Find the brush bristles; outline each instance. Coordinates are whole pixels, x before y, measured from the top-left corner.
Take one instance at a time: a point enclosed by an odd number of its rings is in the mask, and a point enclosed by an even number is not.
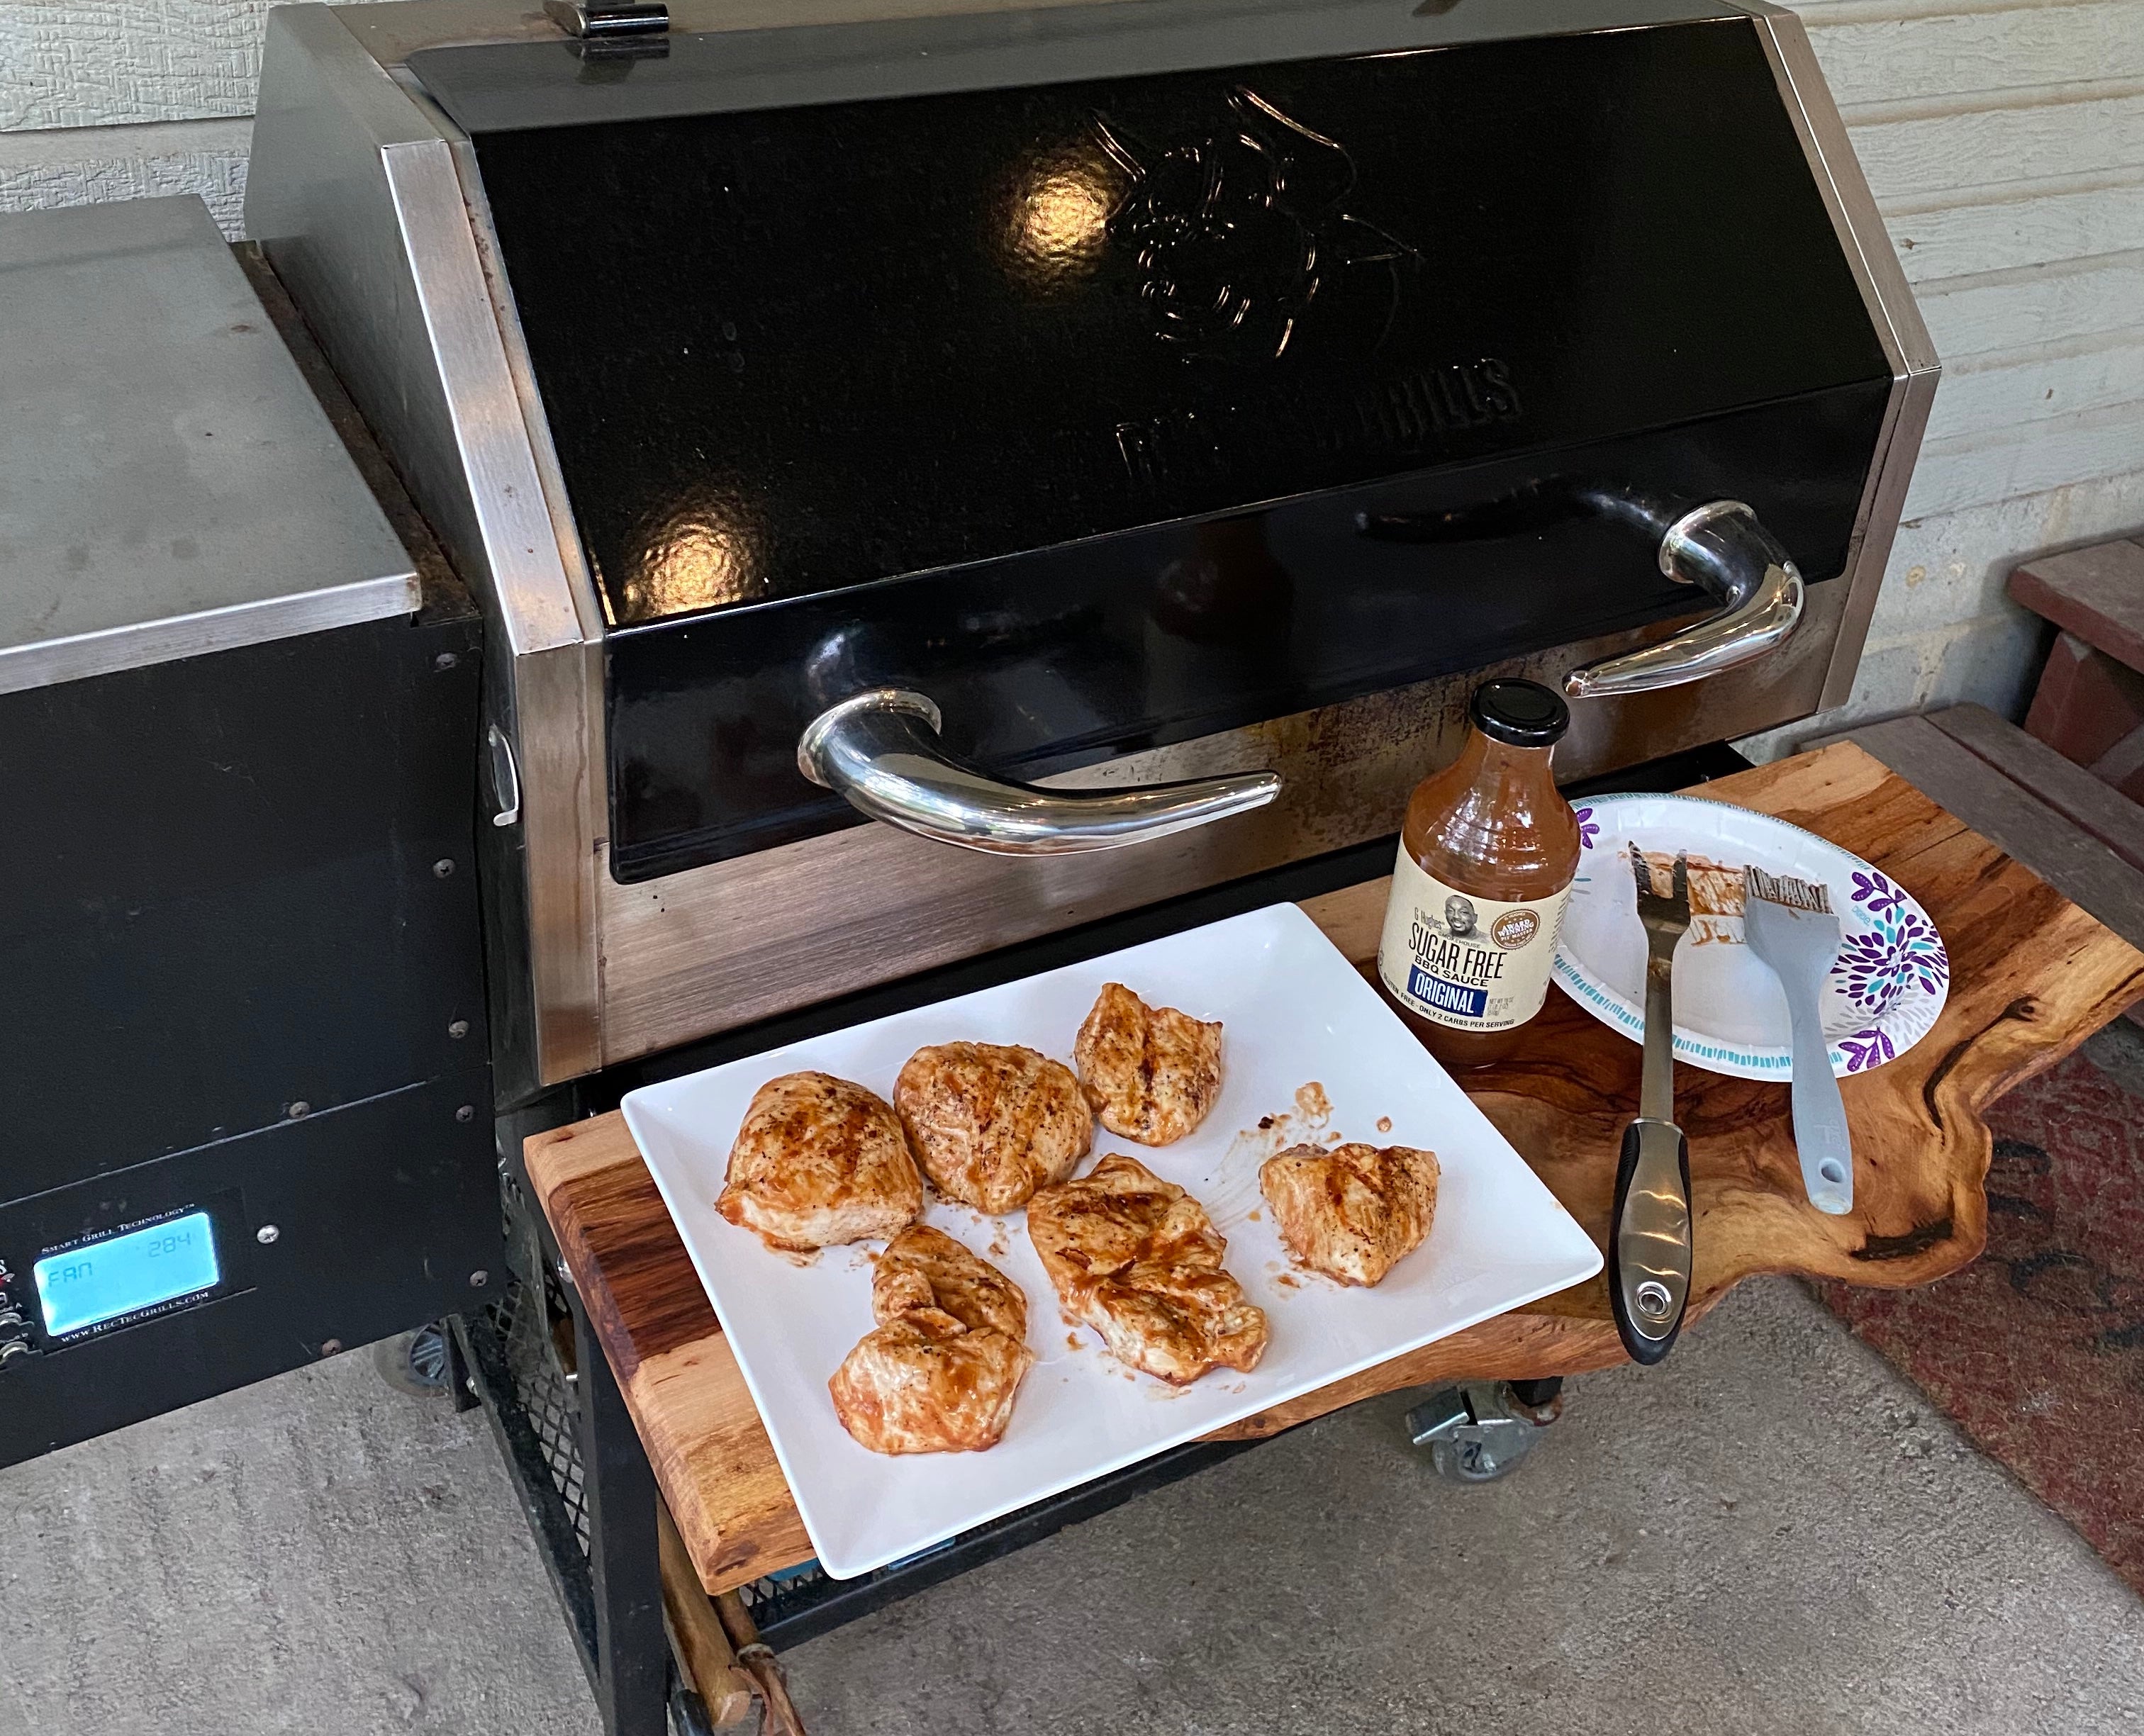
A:
[[[1787,876],[1774,877],[1753,865],[1746,869],[1746,894],[1794,909],[1819,914],[1831,914],[1827,886]]]

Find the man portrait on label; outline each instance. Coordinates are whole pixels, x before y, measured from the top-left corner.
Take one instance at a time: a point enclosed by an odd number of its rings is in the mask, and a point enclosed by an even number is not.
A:
[[[1444,937],[1481,945],[1481,938],[1477,932],[1478,912],[1470,899],[1456,893],[1447,895],[1442,921],[1431,918],[1424,924],[1429,932]]]

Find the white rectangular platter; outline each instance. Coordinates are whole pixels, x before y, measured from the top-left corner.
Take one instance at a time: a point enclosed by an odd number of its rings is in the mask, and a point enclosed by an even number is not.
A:
[[[633,1092],[623,1113],[719,1317],[825,1570],[844,1579],[903,1558],[972,1527],[1588,1278],[1601,1268],[1601,1253],[1523,1161],[1303,911],[1283,904]],[[1036,1364],[1023,1383],[1006,1436],[985,1453],[883,1457],[856,1444],[836,1420],[826,1382],[871,1327],[871,1245],[828,1248],[804,1262],[776,1254],[713,1211],[732,1143],[753,1092],[774,1076],[812,1069],[857,1082],[890,1100],[900,1067],[918,1047],[955,1039],[1023,1044],[1069,1062],[1077,1029],[1104,984],[1121,981],[1149,1001],[1224,1023],[1223,1094],[1204,1125],[1175,1145],[1149,1149],[1097,1129],[1092,1161],[1120,1150],[1192,1193],[1228,1240],[1227,1267],[1271,1319],[1270,1347],[1250,1375],[1223,1369],[1180,1391],[1113,1362],[1092,1332],[1068,1326],[1027,1234],[1024,1211],[994,1218],[932,1195],[924,1218],[992,1262],[1025,1290]],[[1431,1237],[1374,1289],[1352,1289],[1291,1267],[1258,1190],[1259,1163],[1288,1144],[1344,1140],[1432,1148],[1443,1172]]]

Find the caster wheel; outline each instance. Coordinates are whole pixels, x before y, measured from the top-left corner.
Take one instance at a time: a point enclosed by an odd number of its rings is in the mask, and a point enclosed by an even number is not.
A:
[[[1496,1451],[1481,1441],[1437,1441],[1430,1445],[1432,1468],[1443,1480],[1467,1486],[1497,1481],[1516,1471],[1536,1443],[1531,1438],[1516,1437]]]
[[[383,1341],[374,1347],[375,1366],[385,1381],[395,1390],[414,1397],[434,1397],[446,1393],[449,1378],[449,1357],[444,1328],[435,1322],[411,1332]]]
[[[1446,1481],[1468,1486],[1496,1481],[1511,1473],[1539,1444],[1544,1430],[1561,1412],[1560,1382],[1476,1382],[1440,1391],[1408,1412],[1406,1429],[1413,1445],[1427,1450],[1433,1471]]]

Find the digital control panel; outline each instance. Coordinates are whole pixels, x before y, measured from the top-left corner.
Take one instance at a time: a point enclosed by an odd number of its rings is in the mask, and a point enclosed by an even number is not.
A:
[[[32,1268],[46,1334],[57,1339],[130,1315],[140,1314],[217,1287],[221,1276],[211,1218],[206,1212],[195,1212],[40,1258]]]
[[[232,1190],[144,1213],[117,1200],[96,1216],[105,1220],[85,1226],[81,1219],[4,1223],[6,1245],[0,1248],[0,1370],[246,1289],[242,1253],[252,1242],[238,1194]]]

